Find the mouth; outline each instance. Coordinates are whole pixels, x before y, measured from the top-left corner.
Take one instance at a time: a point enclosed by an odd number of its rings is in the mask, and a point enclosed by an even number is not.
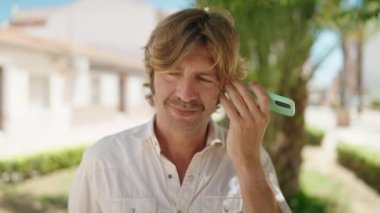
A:
[[[170,107],[175,114],[181,117],[189,117],[193,116],[199,112],[199,110],[193,109],[186,109],[170,106],[172,107]]]

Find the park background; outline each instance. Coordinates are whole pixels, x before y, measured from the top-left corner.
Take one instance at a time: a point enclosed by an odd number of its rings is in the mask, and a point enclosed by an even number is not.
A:
[[[261,0],[242,1],[215,0],[205,1],[72,0],[30,1],[5,0],[0,2],[0,205],[0,212],[65,212],[69,186],[84,149],[102,137],[141,123],[149,119],[153,112],[144,98],[148,91],[142,86],[146,81],[143,63],[143,47],[151,31],[157,22],[174,11],[197,4],[202,7],[227,9],[235,19],[235,25],[241,37],[241,53],[248,62],[249,75],[247,80],[259,82],[271,91],[292,98],[296,104],[296,115],[290,118],[273,113],[265,144],[274,162],[282,190],[294,212],[377,212],[380,207],[380,91],[380,31],[379,20],[380,2],[376,0]],[[223,111],[219,110],[214,119],[223,118]]]

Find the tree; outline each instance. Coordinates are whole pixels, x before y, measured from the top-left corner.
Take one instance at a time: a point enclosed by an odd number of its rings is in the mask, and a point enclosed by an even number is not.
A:
[[[308,96],[307,91],[307,83],[311,78],[318,64],[310,64],[308,60],[310,49],[320,29],[328,27],[341,28],[336,26],[345,26],[341,29],[351,28],[359,23],[363,24],[374,17],[378,17],[380,6],[379,0],[357,0],[362,2],[362,6],[346,9],[341,6],[347,0],[220,0],[198,0],[197,5],[204,7],[208,6],[227,9],[234,18],[236,28],[240,36],[241,44],[241,54],[248,60],[249,75],[247,80],[260,82],[265,88],[279,94],[292,98],[296,104],[296,113],[294,117],[290,118],[273,114],[264,143],[274,162],[279,179],[280,186],[286,198],[291,198],[299,189],[298,179],[300,170],[301,158],[301,151],[306,142],[304,124],[304,113],[306,108]]]
[[[227,9],[235,19],[235,24],[241,40],[241,54],[248,60],[249,72],[248,80],[260,82],[265,88],[279,94],[292,98],[296,104],[296,115],[291,118],[273,114],[264,143],[272,158],[278,174],[280,186],[285,196],[289,198],[298,192],[299,186],[298,182],[301,160],[301,151],[305,143],[304,114],[307,102],[307,83],[309,76],[305,74],[303,68],[309,56],[309,51],[314,40],[316,27],[314,17],[317,11],[317,0],[248,1],[242,0],[231,1],[225,0],[204,0],[197,3],[202,6],[213,6]]]
[[[321,14],[319,17],[319,22],[322,27],[333,29],[339,32],[344,59],[343,67],[339,76],[339,99],[340,99],[337,111],[337,115],[338,125],[346,126],[349,125],[349,115],[348,111],[350,99],[355,96],[358,98],[358,112],[362,110],[362,68],[362,44],[371,33],[365,31],[365,24],[379,17],[380,3],[378,0],[358,0],[354,1],[342,0],[330,0],[321,5]]]

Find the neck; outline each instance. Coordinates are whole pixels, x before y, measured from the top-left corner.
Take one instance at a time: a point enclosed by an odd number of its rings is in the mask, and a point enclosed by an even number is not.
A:
[[[161,148],[161,154],[167,158],[176,166],[179,177],[181,184],[187,169],[194,155],[204,149],[206,145],[206,140],[208,128],[208,124],[206,123],[198,129],[194,131],[189,132],[175,131],[169,128],[165,128],[165,125],[159,125],[161,124],[155,120],[155,132],[159,143]]]
[[[155,131],[156,135],[161,147],[162,152],[174,157],[177,156],[181,156],[186,157],[184,156],[192,157],[196,153],[200,151],[204,148],[206,144],[207,130],[207,124],[195,131],[187,132],[178,131],[174,131],[170,128],[164,128],[162,125],[161,127],[157,121],[155,124]]]

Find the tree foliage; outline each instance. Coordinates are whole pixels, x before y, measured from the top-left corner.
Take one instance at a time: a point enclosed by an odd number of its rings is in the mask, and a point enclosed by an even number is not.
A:
[[[271,118],[271,123],[268,129],[264,144],[272,157],[277,171],[281,188],[288,199],[298,191],[298,178],[301,161],[301,151],[306,141],[304,118],[304,113],[307,101],[307,83],[311,77],[313,65],[309,64],[309,53],[312,45],[320,29],[328,27],[346,31],[355,30],[358,23],[362,23],[379,16],[379,0],[362,0],[360,7],[348,7],[346,0],[198,0],[197,5],[203,7],[228,9],[235,21],[235,26],[240,36],[241,46],[241,53],[248,63],[249,75],[247,80],[256,81],[263,85],[266,89],[291,98],[296,102],[296,114],[292,119],[273,114]]]
[[[210,0],[208,1],[198,1],[201,6],[219,7],[227,9],[235,19],[235,25],[241,39],[241,53],[248,62],[249,75],[247,80],[256,81],[263,85],[266,89],[291,98],[296,101],[296,114],[292,119],[273,114],[271,119],[271,123],[265,138],[264,144],[272,156],[279,178],[280,185],[286,197],[290,197],[298,191],[298,178],[301,161],[300,155],[303,145],[307,142],[304,127],[304,113],[307,98],[306,85],[308,79],[303,73],[303,68],[309,56],[309,51],[314,40],[316,24],[313,20],[317,9],[315,0],[251,1],[239,0],[235,1],[219,0]]]

